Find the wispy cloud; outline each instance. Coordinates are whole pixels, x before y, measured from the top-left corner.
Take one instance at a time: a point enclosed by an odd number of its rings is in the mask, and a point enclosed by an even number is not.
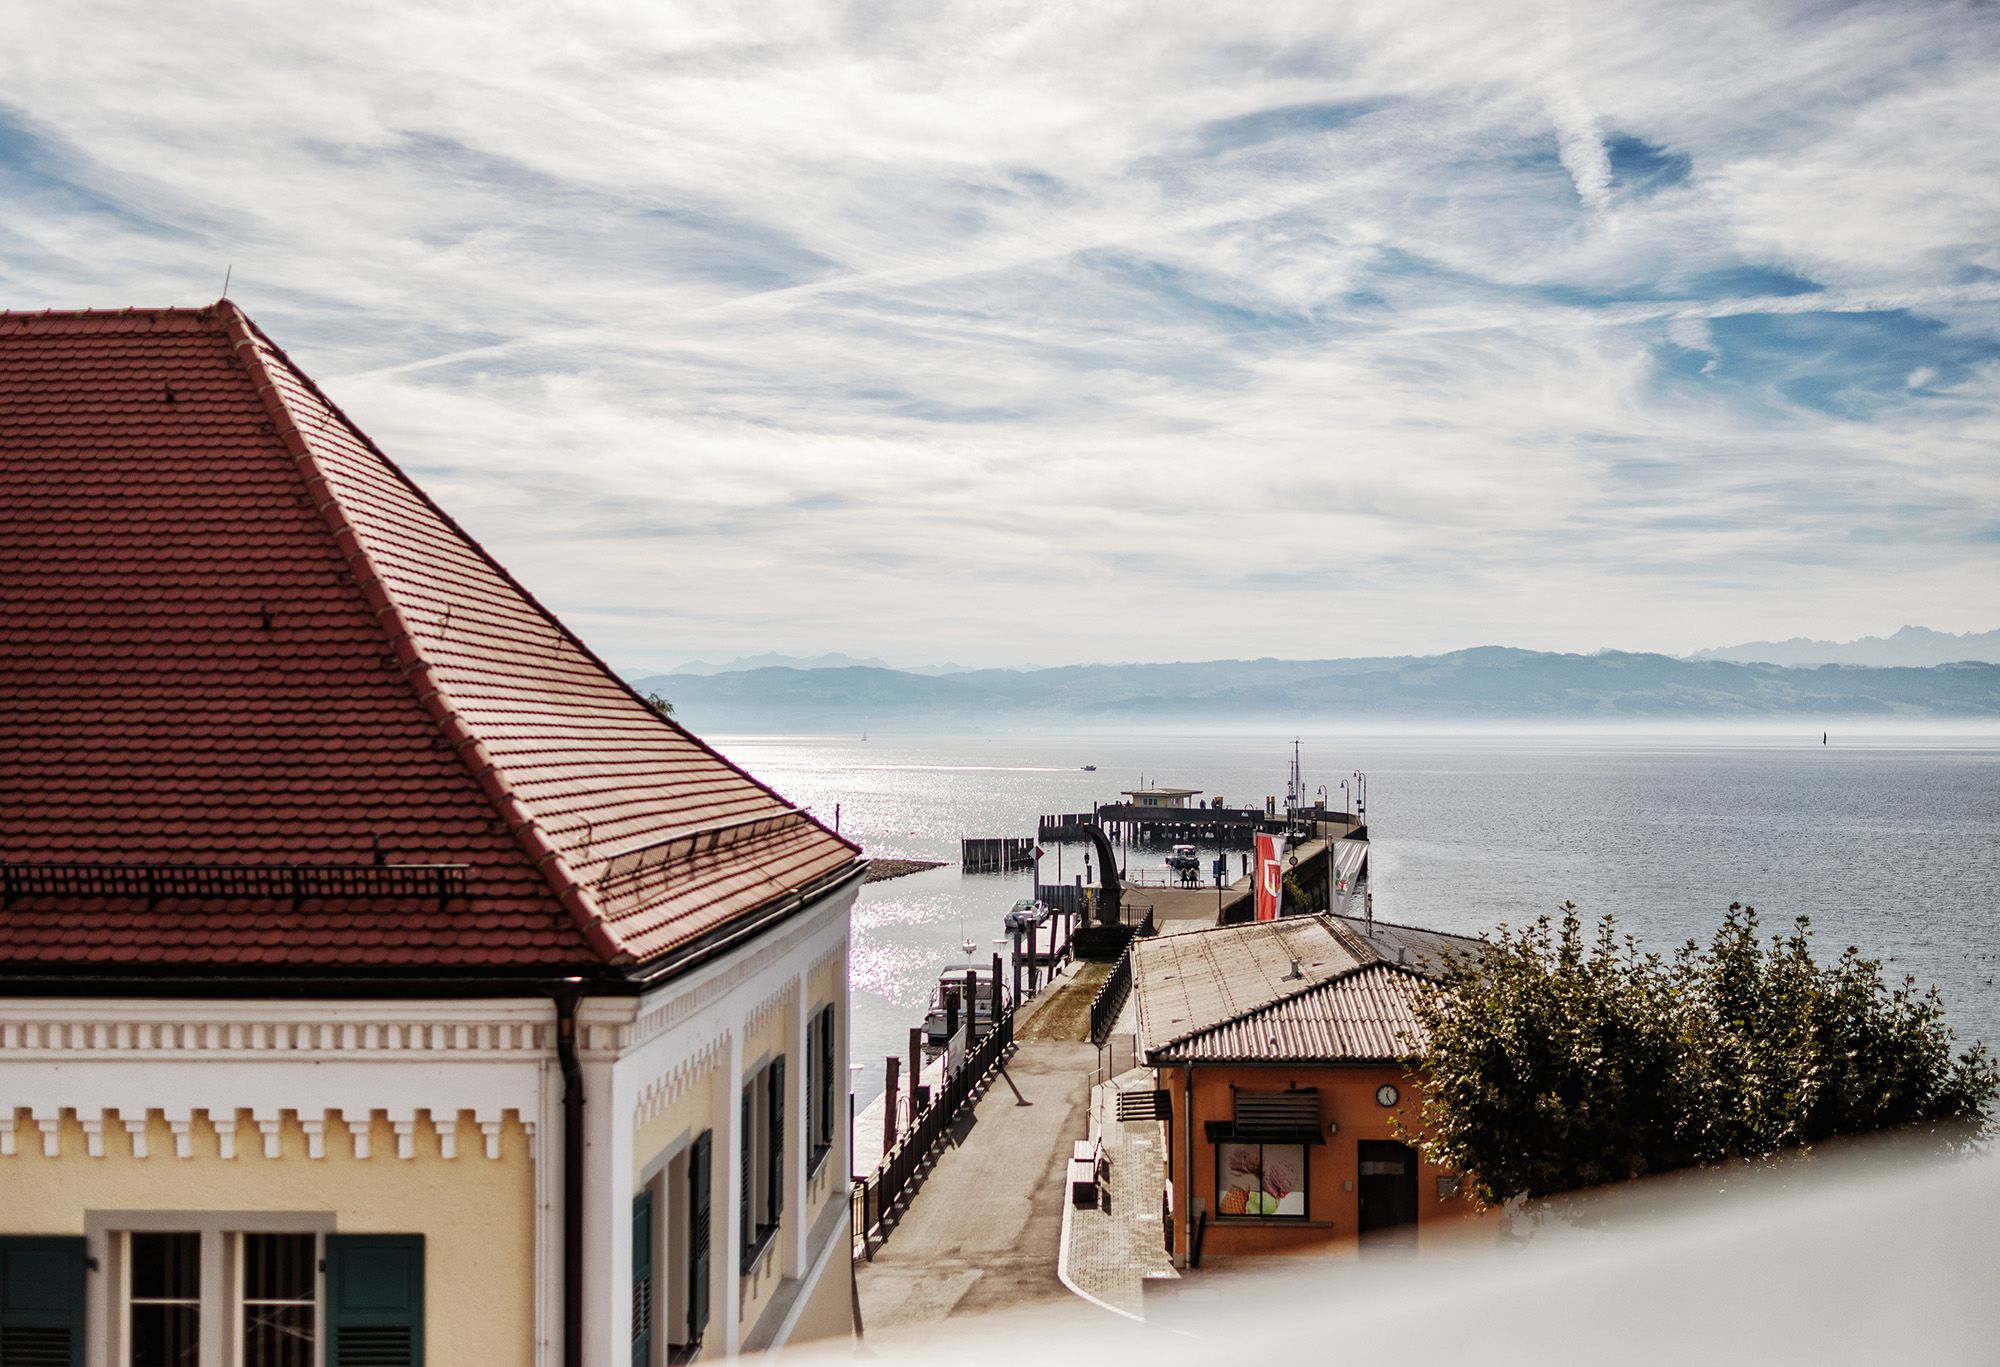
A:
[[[2000,306],[2000,29],[1981,6],[1273,4],[1238,12],[1191,4],[351,6],[323,14],[217,1],[193,10],[98,2],[0,12],[0,295],[10,307],[208,301],[232,264],[235,294],[382,443],[611,658],[637,667],[775,649],[985,661],[1428,650],[1478,642],[1678,648],[1798,633],[1842,639],[1916,620],[1956,631],[1992,627]]]

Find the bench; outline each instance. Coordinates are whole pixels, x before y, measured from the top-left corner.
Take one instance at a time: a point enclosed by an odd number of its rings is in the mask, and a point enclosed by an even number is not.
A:
[[[1068,1165],[1068,1182],[1072,1204],[1081,1208],[1095,1208],[1099,1202],[1100,1168],[1103,1162],[1101,1138],[1074,1141],[1072,1157]]]

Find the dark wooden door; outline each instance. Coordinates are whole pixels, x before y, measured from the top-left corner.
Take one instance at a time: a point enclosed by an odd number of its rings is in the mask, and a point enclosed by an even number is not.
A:
[[[1363,1252],[1415,1252],[1417,1236],[1417,1155],[1412,1147],[1394,1141],[1358,1140],[1359,1233]]]

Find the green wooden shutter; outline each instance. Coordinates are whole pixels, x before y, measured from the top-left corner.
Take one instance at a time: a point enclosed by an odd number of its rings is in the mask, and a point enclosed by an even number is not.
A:
[[[709,1131],[699,1136],[692,1145],[688,1167],[689,1179],[689,1245],[688,1326],[690,1343],[700,1342],[708,1322],[711,1233],[712,1155],[713,1132]]]
[[[653,1193],[649,1190],[634,1198],[632,1210],[632,1367],[647,1367],[651,1357],[653,1309]]]
[[[424,1236],[419,1234],[330,1234],[326,1236],[328,1353],[326,1367],[422,1367],[424,1348]]]
[[[829,1006],[821,1014],[820,1037],[819,1041],[821,1060],[820,1092],[821,1098],[817,1141],[820,1145],[830,1147],[834,1137],[834,1115],[836,1098],[835,1075],[835,1016],[833,1007]]]
[[[751,1131],[754,1115],[754,1083],[745,1087],[742,1094],[739,1130],[739,1230],[739,1270],[746,1274],[749,1270],[751,1252],[755,1245],[755,1227],[753,1220],[754,1141]]]
[[[83,1237],[55,1236],[0,1236],[0,1367],[80,1367],[83,1360],[86,1247]]]
[[[777,1225],[784,1207],[785,1104],[786,1058],[781,1055],[771,1063],[768,1073],[767,1213],[767,1224]]]

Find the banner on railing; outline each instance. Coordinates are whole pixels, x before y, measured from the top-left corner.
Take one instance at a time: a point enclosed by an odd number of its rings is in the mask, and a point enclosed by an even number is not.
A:
[[[968,1020],[961,1023],[958,1033],[950,1038],[944,1048],[943,1074],[947,1079],[953,1076],[964,1066],[970,1039],[970,1028],[971,1022]]]

